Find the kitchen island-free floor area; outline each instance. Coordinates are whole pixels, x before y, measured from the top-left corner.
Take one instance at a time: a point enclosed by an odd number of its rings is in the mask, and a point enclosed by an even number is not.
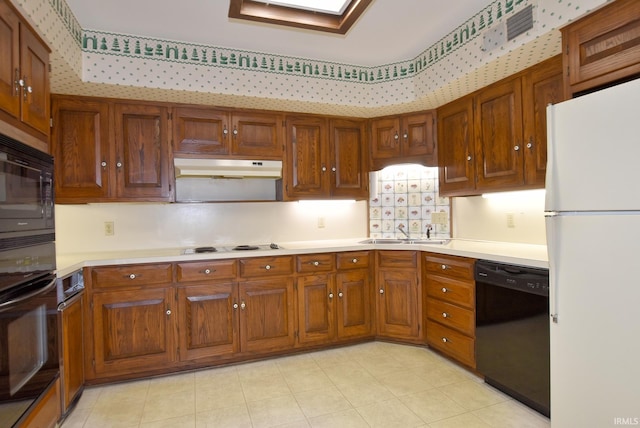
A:
[[[460,428],[549,427],[549,420],[486,384],[479,378],[425,348],[381,342],[371,342],[351,346],[256,362],[110,385],[87,388],[74,410],[62,424],[62,428],[91,427],[156,428],[181,427],[340,427],[400,427]]]

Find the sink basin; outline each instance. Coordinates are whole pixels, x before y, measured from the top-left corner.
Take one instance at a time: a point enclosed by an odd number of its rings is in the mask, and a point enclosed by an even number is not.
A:
[[[380,238],[371,238],[358,243],[367,244],[430,244],[441,245],[449,243],[451,239],[430,238],[432,239],[402,239]]]

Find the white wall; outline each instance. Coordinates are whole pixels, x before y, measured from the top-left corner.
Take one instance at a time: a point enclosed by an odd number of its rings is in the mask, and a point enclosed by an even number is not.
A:
[[[59,254],[82,252],[180,247],[231,244],[259,244],[290,241],[367,237],[367,201],[351,202],[335,202],[325,201],[304,203],[292,202],[174,204],[146,203],[113,203],[78,205],[56,205],[56,246]],[[105,221],[114,221],[114,236],[104,236],[104,225]],[[325,228],[318,228],[318,217],[324,218]]]
[[[453,229],[453,238],[459,238],[537,244],[546,244],[544,217],[544,191],[527,191],[496,194],[492,197],[487,199],[480,196],[472,197],[460,197],[452,198]],[[513,214],[513,228],[507,227],[507,214]]]

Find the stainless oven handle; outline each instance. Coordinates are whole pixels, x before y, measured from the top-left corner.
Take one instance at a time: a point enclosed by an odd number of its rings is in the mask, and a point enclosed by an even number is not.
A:
[[[55,276],[54,279],[49,282],[45,285],[35,290],[20,296],[17,298],[0,303],[0,312],[26,300],[32,298],[50,291],[56,287],[57,282]]]

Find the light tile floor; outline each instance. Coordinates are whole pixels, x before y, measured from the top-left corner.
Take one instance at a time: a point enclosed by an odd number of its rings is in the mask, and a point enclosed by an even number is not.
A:
[[[142,428],[179,427],[296,427],[367,427],[494,428],[513,427],[522,428],[549,427],[549,420],[506,395],[483,383],[481,379],[425,348],[381,342],[371,342],[362,344],[256,362],[104,386],[86,388],[77,406],[62,424],[62,428],[138,427]]]

